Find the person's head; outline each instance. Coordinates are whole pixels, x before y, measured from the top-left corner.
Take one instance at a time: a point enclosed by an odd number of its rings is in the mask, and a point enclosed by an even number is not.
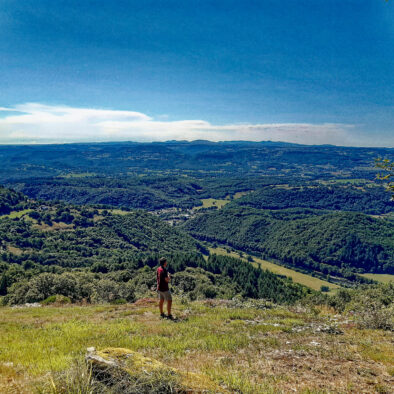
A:
[[[166,258],[162,257],[159,259],[160,266],[164,267],[164,269],[167,265],[167,261]]]

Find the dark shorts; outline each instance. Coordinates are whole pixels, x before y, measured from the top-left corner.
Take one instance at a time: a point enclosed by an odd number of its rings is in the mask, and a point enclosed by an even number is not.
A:
[[[172,296],[170,291],[158,291],[158,295],[160,300],[172,301],[170,300],[172,300]]]

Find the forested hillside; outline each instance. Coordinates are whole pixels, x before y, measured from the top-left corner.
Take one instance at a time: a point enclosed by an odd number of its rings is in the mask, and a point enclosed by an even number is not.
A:
[[[160,255],[166,255],[170,262],[170,272],[174,272],[175,292],[193,299],[209,297],[231,298],[238,294],[254,298],[262,297],[276,302],[293,303],[312,291],[285,278],[261,270],[242,260],[212,255],[206,260],[201,253],[208,253],[202,245],[180,229],[173,228],[156,216],[142,211],[99,210],[88,207],[79,207],[57,203],[44,204],[26,199],[22,195],[1,188],[3,195],[8,195],[9,208],[15,215],[0,215],[0,296],[4,297],[3,302],[12,304],[41,301],[52,296],[61,295],[73,301],[99,301],[134,300],[136,296],[143,296],[155,286],[155,269]],[[19,210],[22,201],[27,209]]]
[[[261,253],[265,257],[271,257],[292,265],[319,271],[325,274],[346,275],[348,270],[394,273],[394,229],[392,224],[383,220],[375,219],[363,214],[339,212],[334,213],[301,209],[273,211],[265,211],[252,208],[240,207],[235,204],[231,204],[220,210],[201,215],[187,222],[184,227],[189,233],[202,240],[214,241],[231,245],[240,250]]]
[[[334,210],[363,212],[369,214],[382,214],[390,212],[394,210],[394,201],[390,201],[390,195],[386,193],[383,187],[377,187],[368,183],[362,187],[333,185],[327,186],[312,184],[304,184],[304,186],[294,187],[266,187],[242,197],[237,201],[239,205],[252,207],[262,209],[283,209],[300,207],[305,208]]]
[[[82,280],[93,283],[107,279],[123,285],[131,280],[130,272],[138,271],[135,290],[140,295],[148,286],[150,273],[139,272],[146,267],[152,268],[161,254],[171,255],[177,261],[188,261],[182,268],[202,269],[203,288],[185,291],[193,297],[241,293],[259,297],[263,294],[273,299],[273,292],[267,290],[268,282],[261,289],[256,281],[227,281],[231,275],[222,267],[223,272],[215,271],[202,257],[215,242],[304,272],[346,286],[369,281],[358,273],[393,273],[394,245],[393,203],[382,182],[376,179],[375,157],[393,157],[393,149],[351,148],[328,146],[311,146],[266,142],[233,142],[213,143],[206,141],[182,142],[171,141],[164,143],[105,143],[0,147],[1,168],[0,178],[10,189],[0,188],[0,265],[1,273],[0,294],[23,294],[11,289],[16,282],[35,287],[28,281],[41,274],[65,275],[69,270],[75,275],[91,275]],[[215,285],[206,272],[222,276]],[[291,294],[283,291],[287,299],[295,299]],[[217,293],[211,290],[221,282]],[[119,290],[116,297],[126,294]]]
[[[78,177],[34,178],[27,181],[15,183],[13,187],[33,198],[47,200],[60,200],[75,204],[95,204],[108,205],[126,208],[132,208],[152,210],[173,207],[190,208],[200,204],[200,191],[202,187],[196,181],[178,177],[147,177],[112,177],[84,176]]]
[[[171,141],[162,143],[137,143],[133,142],[22,146],[0,146],[0,157],[2,164],[0,171],[0,183],[40,177],[50,177],[69,174],[83,174],[116,176],[146,173],[164,174],[213,174],[222,176],[239,175],[263,175],[284,176],[293,178],[301,176],[306,179],[347,178],[359,178],[374,179],[373,159],[377,157],[393,157],[393,150],[384,148],[353,148],[330,146],[308,146],[293,144],[266,142],[220,142],[216,143],[207,141]]]
[[[0,186],[0,215],[9,214],[13,210],[22,210],[27,204],[27,200],[26,196],[21,193],[18,193],[12,190],[4,188]]]
[[[64,267],[76,267],[89,266],[98,261],[108,260],[115,261],[136,253],[165,253],[170,251],[187,252],[197,252],[198,244],[190,236],[176,229],[172,228],[155,216],[140,211],[136,211],[122,215],[105,212],[95,214],[93,210],[86,209],[82,211],[64,206],[52,206],[53,210],[48,208],[43,215],[34,210],[30,212],[23,218],[14,220],[6,218],[0,220],[0,236],[4,252],[2,259],[21,262],[25,260],[38,260],[40,264],[47,265],[55,264]],[[10,247],[14,248],[19,253],[8,253]]]
[[[186,209],[201,205],[201,199],[208,198],[225,198],[238,192],[247,191],[264,186],[280,184],[284,180],[268,176],[260,177],[243,177],[235,176],[227,177],[194,175],[196,176],[173,175],[175,176],[159,175],[117,176],[117,177],[80,174],[80,175],[43,178],[31,178],[11,183],[12,187],[32,198],[47,200],[60,200],[75,204],[98,204],[115,206],[125,208],[133,208],[151,210],[155,210],[174,207]]]

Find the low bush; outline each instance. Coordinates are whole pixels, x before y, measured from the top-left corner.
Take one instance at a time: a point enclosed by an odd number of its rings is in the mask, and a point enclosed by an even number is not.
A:
[[[394,284],[392,281],[391,283],[374,286],[363,289],[359,291],[353,291],[351,300],[346,307],[345,311],[353,313],[360,328],[394,330]]]
[[[126,282],[117,282],[92,273],[76,272],[69,272],[61,274],[43,273],[34,277],[29,280],[24,280],[13,284],[9,289],[7,294],[4,298],[4,303],[10,305],[38,302],[42,302],[47,305],[54,302],[67,303],[67,298],[72,302],[79,302],[84,300],[90,302],[112,302],[118,299],[124,299],[129,302],[135,301],[134,286],[130,281]]]
[[[54,304],[54,303],[58,304],[62,304],[62,305],[71,303],[71,299],[68,297],[61,295],[54,295],[47,297],[45,300],[41,301],[41,304],[44,305]]]

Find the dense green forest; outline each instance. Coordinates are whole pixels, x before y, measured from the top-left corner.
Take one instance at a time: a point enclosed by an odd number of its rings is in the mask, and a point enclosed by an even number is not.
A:
[[[264,257],[270,257],[291,265],[321,272],[325,274],[347,276],[351,270],[355,269],[360,272],[379,272],[394,273],[394,226],[389,222],[358,213],[342,212],[330,212],[296,209],[273,211],[266,211],[230,204],[220,210],[200,215],[184,224],[184,229],[199,239],[231,245],[240,250],[260,253]]]
[[[18,210],[18,211],[23,209],[28,205],[27,201],[27,197],[21,193],[18,193],[12,190],[4,188],[0,186],[0,215],[9,214],[13,210]]]
[[[214,143],[207,141],[181,142],[171,141],[163,143],[102,143],[28,146],[0,146],[0,156],[2,163],[0,170],[0,182],[34,199],[59,200],[74,204],[97,204],[128,208],[155,210],[170,208],[190,209],[195,206],[201,206],[201,199],[210,198],[222,199],[231,198],[238,192],[256,192],[242,200],[244,204],[258,208],[279,209],[294,207],[358,211],[367,213],[382,214],[393,211],[393,205],[382,187],[375,187],[377,170],[373,166],[375,157],[394,158],[393,149],[379,148],[352,148],[329,146],[305,146],[294,144],[263,142],[230,142]],[[329,187],[321,182],[334,182]],[[282,185],[281,189],[272,187]]]
[[[394,201],[390,201],[390,196],[382,187],[378,187],[368,184],[361,187],[335,185],[326,186],[315,184],[301,186],[283,188],[275,187],[266,187],[242,197],[237,201],[239,205],[252,207],[262,209],[283,209],[301,207],[305,208],[320,209],[363,212],[369,214],[382,214],[390,212],[394,210]]]
[[[137,209],[156,210],[174,207],[184,209],[189,209],[201,205],[201,199],[210,198],[222,199],[227,198],[231,199],[236,193],[245,192],[249,193],[238,200],[238,204],[263,209],[283,209],[297,207],[364,212],[370,214],[384,214],[394,211],[394,202],[390,200],[390,196],[382,186],[377,186],[371,182],[360,186],[334,184],[327,186],[314,182],[304,182],[283,178],[276,178],[268,176],[256,177],[223,177],[145,176],[126,176],[113,178],[109,177],[90,176],[81,178],[75,177],[33,178],[26,181],[13,183],[12,187],[32,198],[46,200],[60,200],[75,204],[95,204]]]
[[[203,246],[181,230],[170,226],[159,218],[143,211],[122,212],[52,203],[45,204],[25,199],[22,194],[1,188],[2,195],[7,196],[8,209],[21,215],[0,215],[0,295],[5,303],[18,303],[42,301],[51,296],[61,295],[73,301],[101,301],[132,300],[149,292],[156,282],[154,270],[161,255],[169,256],[170,272],[175,272],[174,281],[177,293],[193,299],[201,297],[218,297],[231,298],[238,294],[253,298],[262,297],[277,302],[293,302],[311,291],[284,278],[256,268],[241,260],[211,255],[207,260],[202,256],[208,252]]]
[[[293,178],[302,176],[303,180],[333,178],[354,178],[375,179],[373,160],[377,157],[393,158],[393,150],[386,148],[359,148],[328,146],[306,146],[294,144],[267,142],[221,142],[215,143],[207,141],[170,141],[162,143],[137,143],[133,142],[22,146],[0,146],[0,156],[2,164],[0,171],[0,183],[40,177],[50,177],[68,174],[91,174],[112,176],[143,174],[213,174],[221,176],[270,175],[277,177],[285,176]]]
[[[12,267],[2,273],[1,283],[9,283],[3,294],[3,304],[17,304],[29,302],[40,302],[55,296],[67,297],[70,302],[110,302],[133,301],[137,298],[152,294],[152,290],[155,286],[155,270],[158,261],[157,256],[152,255],[121,268],[110,266],[111,271],[105,273],[95,272],[94,268],[90,270],[78,270],[59,272],[45,272],[33,275],[29,275]],[[310,289],[292,282],[288,279],[280,277],[270,272],[256,268],[241,260],[223,256],[211,255],[207,261],[199,255],[178,255],[170,255],[170,271],[174,271],[173,280],[174,293],[180,296],[185,296],[191,300],[202,298],[214,298],[218,297],[230,299],[237,295],[253,298],[262,298],[277,303],[292,303],[313,293]]]
[[[98,262],[106,262],[110,263],[127,260],[138,254],[151,253],[166,253],[170,251],[187,252],[195,252],[202,247],[192,238],[178,229],[173,228],[155,216],[141,211],[134,211],[123,215],[111,213],[105,210],[101,211],[86,208],[81,210],[63,205],[42,206],[46,209],[42,212],[38,209],[30,212],[20,219],[4,218],[0,219],[0,236],[2,251],[2,259],[7,262],[22,264],[33,264],[38,263],[45,266],[57,265],[63,267],[76,267],[91,266]]]
[[[11,184],[12,187],[32,198],[46,200],[60,200],[75,204],[94,204],[107,205],[125,208],[132,208],[152,210],[175,207],[188,209],[201,205],[201,199],[208,198],[225,198],[236,193],[270,185],[280,184],[284,180],[268,176],[258,177],[228,177],[206,176],[202,177],[182,176],[158,176],[120,176],[115,178],[107,176],[60,177],[48,178],[33,178]]]
[[[61,200],[76,204],[95,204],[108,205],[126,208],[138,208],[152,210],[173,207],[191,208],[200,204],[200,194],[201,186],[193,181],[180,177],[124,177],[114,178],[93,176],[95,177],[75,178],[45,178],[31,179],[27,182],[14,184],[13,187],[31,197],[46,200]]]
[[[394,204],[384,187],[384,182],[376,179],[377,169],[373,167],[375,157],[393,158],[393,149],[351,148],[328,146],[305,146],[281,143],[226,142],[212,143],[207,141],[179,142],[170,141],[165,143],[105,143],[0,147],[0,179],[8,188],[0,188],[0,296],[12,303],[41,300],[56,293],[69,297],[72,301],[130,299],[143,295],[151,286],[158,257],[164,254],[171,257],[177,292],[192,299],[203,297],[232,297],[237,294],[252,297],[264,297],[276,302],[293,302],[309,291],[283,278],[265,273],[246,262],[210,256],[207,247],[219,243],[346,286],[370,281],[358,275],[365,272],[394,273]],[[81,284],[68,293],[60,292],[64,278]],[[47,280],[49,290],[31,292]],[[115,290],[106,298],[102,288],[109,289],[110,283]],[[86,294],[84,282],[92,286]]]

